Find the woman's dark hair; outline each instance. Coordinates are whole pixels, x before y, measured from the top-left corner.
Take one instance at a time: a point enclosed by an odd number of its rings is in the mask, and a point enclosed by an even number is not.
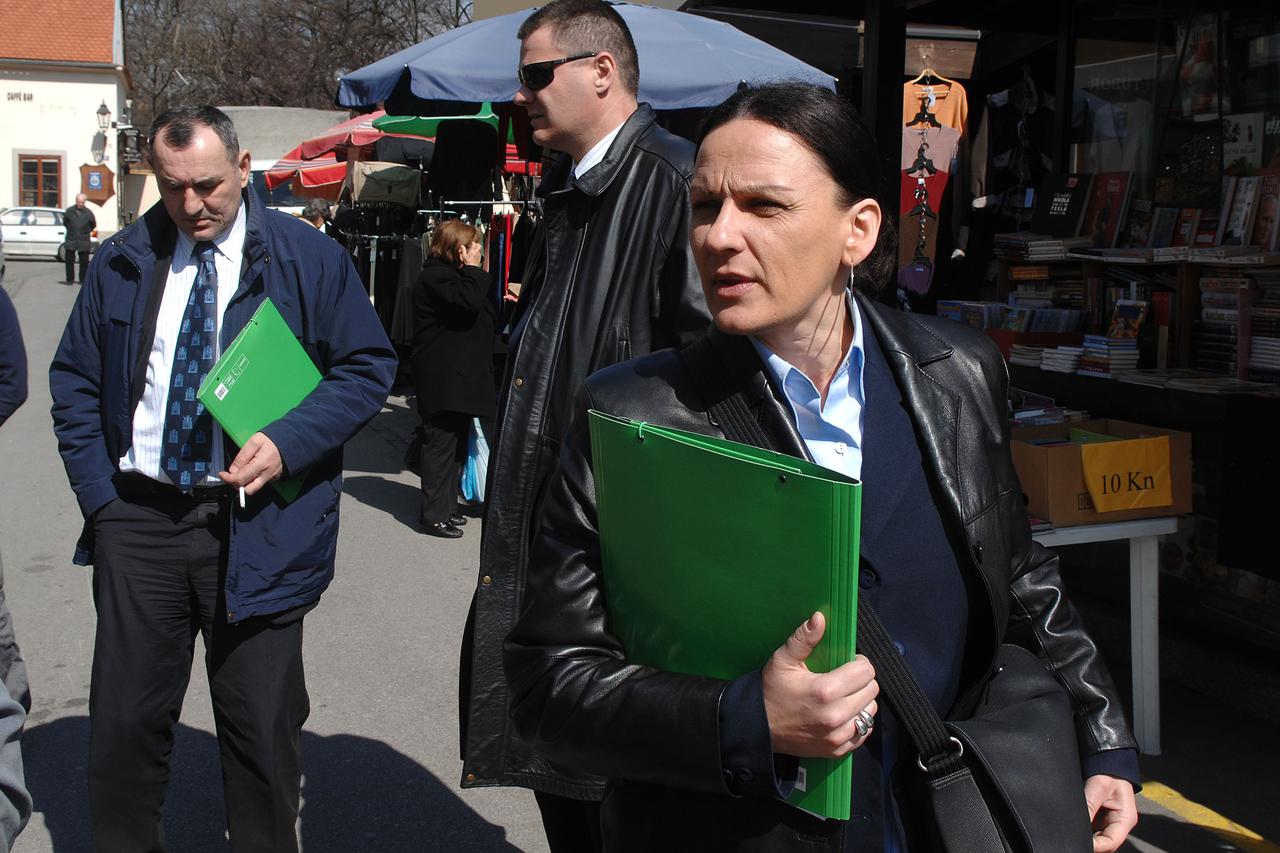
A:
[[[741,88],[705,116],[696,141],[699,147],[711,132],[735,119],[752,119],[772,126],[789,134],[816,155],[840,189],[840,202],[847,206],[868,198],[881,200],[879,158],[876,143],[860,114],[845,100],[829,90],[806,83],[791,82]],[[897,241],[890,208],[881,202],[882,220],[876,244],[869,256],[852,273],[854,285],[865,292],[877,292],[894,275],[897,259]]]

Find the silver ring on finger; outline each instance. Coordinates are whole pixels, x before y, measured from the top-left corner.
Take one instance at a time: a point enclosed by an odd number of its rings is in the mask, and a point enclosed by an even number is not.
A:
[[[854,721],[855,725],[860,737],[866,737],[871,731],[874,726],[874,717],[865,707],[855,716]]]

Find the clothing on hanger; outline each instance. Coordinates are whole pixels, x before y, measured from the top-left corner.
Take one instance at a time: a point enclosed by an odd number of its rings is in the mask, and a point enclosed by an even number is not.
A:
[[[927,144],[927,155],[937,170],[943,172],[951,172],[953,163],[959,150],[961,139],[960,133],[949,127],[922,127],[918,126],[904,130],[902,137],[901,168],[905,170],[911,168],[918,155],[921,144]]]
[[[905,82],[903,89],[903,108],[904,124],[911,124],[922,110],[921,99],[926,100],[923,109],[930,113],[942,126],[952,128],[964,135],[968,116],[968,106],[966,90],[960,83],[938,77],[942,82],[937,85],[925,85],[914,80]]]

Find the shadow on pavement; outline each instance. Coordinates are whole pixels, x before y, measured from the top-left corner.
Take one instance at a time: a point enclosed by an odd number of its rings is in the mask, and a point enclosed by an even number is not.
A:
[[[346,446],[344,452],[344,469],[349,472],[361,472],[375,474],[398,474],[404,471],[403,458],[411,436],[419,421],[416,409],[402,407],[396,402],[390,401]]]
[[[344,479],[343,492],[360,502],[390,515],[403,524],[413,529],[417,529],[421,499],[421,492],[417,486],[386,479],[376,476],[357,476],[347,475]]]
[[[481,818],[448,787],[420,764],[377,740],[343,734],[325,737],[303,732],[304,777],[301,834],[306,853],[402,853],[415,850],[488,851],[518,851],[505,840],[505,829]],[[53,850],[74,853],[90,850],[86,778],[88,717],[64,717],[26,730],[22,736],[27,785],[50,833]],[[172,778],[164,812],[167,849],[184,853],[224,853],[228,850],[216,740],[211,734],[181,725],[177,726]]]

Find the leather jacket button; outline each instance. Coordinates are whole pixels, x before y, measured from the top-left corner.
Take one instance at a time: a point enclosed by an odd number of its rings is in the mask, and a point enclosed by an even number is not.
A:
[[[520,377],[516,377],[513,381],[513,385],[518,388],[523,386],[523,379]]]
[[[482,584],[486,585],[490,585],[492,583],[492,579],[490,575],[486,575],[482,577]]]
[[[474,773],[470,772],[466,774],[466,781],[470,783],[475,781],[476,777]]]
[[[859,587],[863,589],[870,589],[875,586],[878,586],[880,582],[879,573],[873,568],[865,564],[860,567],[859,574]]]

